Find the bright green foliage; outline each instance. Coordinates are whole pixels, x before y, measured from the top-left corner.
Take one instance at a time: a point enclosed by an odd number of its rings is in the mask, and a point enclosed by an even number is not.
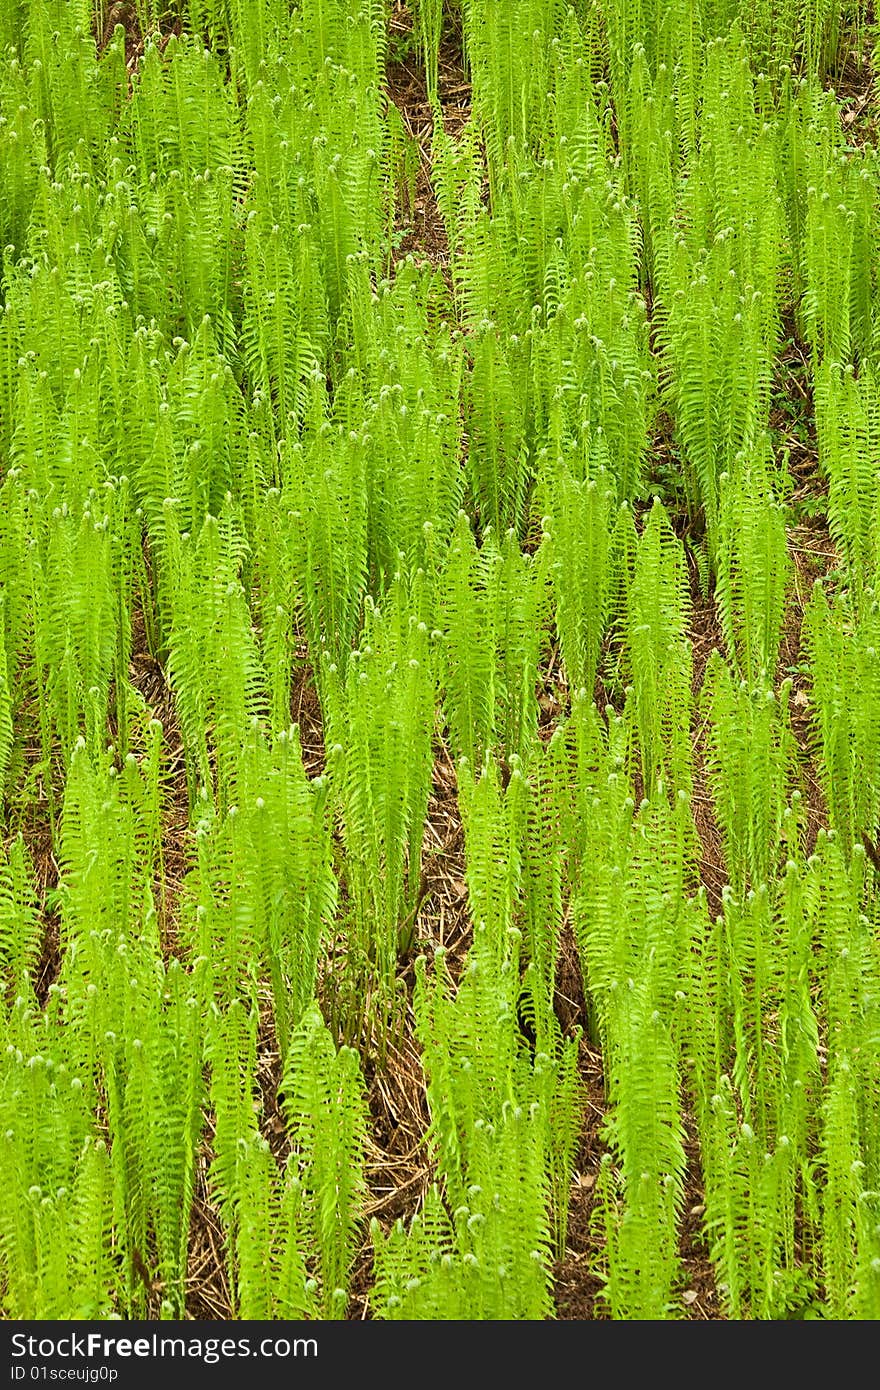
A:
[[[815,1302],[820,1279],[825,1285],[830,1316],[843,1317],[876,1308],[876,1235],[869,1192],[875,1163],[876,1038],[877,965],[868,924],[858,907],[864,881],[864,854],[859,850],[849,871],[836,841],[821,835],[815,858],[800,872],[792,862],[773,894],[766,887],[738,902],[727,895],[722,918],[709,931],[702,947],[702,990],[718,1011],[714,1028],[708,1014],[692,1018],[692,1043],[706,1177],[707,1222],[725,1295],[733,1316],[806,1316]],[[835,1061],[827,1071],[820,1069],[818,1010],[833,1042]],[[857,1064],[844,1039],[858,1036]],[[733,1030],[721,1023],[726,1013],[736,1021]]]
[[[211,1066],[211,1098],[215,1111],[214,1161],[211,1169],[212,1189],[216,1195],[228,1244],[227,1263],[234,1291],[234,1303],[239,1317],[259,1319],[313,1317],[317,1315],[316,1282],[308,1274],[306,1262],[308,1247],[302,1214],[302,1188],[292,1164],[280,1169],[259,1130],[254,1099],[256,1059],[257,1009],[238,1000],[212,1016],[205,1047]]]
[[[364,446],[358,439],[347,438],[341,426],[335,434],[324,432],[316,438],[304,459],[294,453],[284,466],[289,481],[282,498],[289,497],[289,510],[279,520],[274,543],[281,550],[277,563],[283,572],[292,575],[322,703],[326,709],[325,669],[329,662],[344,673],[359,629],[368,553]]]
[[[612,545],[612,495],[604,476],[581,483],[561,466],[544,484],[548,514],[543,520],[553,586],[555,626],[570,691],[593,692],[602,642],[609,614],[613,580],[614,551]]]
[[[33,589],[35,676],[42,694],[41,729],[44,740],[44,756],[48,757],[53,733],[57,734],[65,763],[69,763],[76,740],[84,732],[91,747],[96,748],[107,724],[110,680],[114,672],[117,642],[125,641],[117,632],[119,613],[116,584],[127,587],[125,574],[114,574],[112,534],[108,517],[96,518],[89,508],[78,515],[63,503],[45,518],[44,544],[37,540],[30,554]],[[60,637],[65,652],[62,658],[56,657]]]
[[[835,543],[846,564],[848,578],[857,603],[873,591],[876,581],[878,561],[878,450],[880,446],[880,425],[874,369],[869,360],[863,363],[856,378],[851,366],[843,368],[831,361],[824,363],[817,374],[815,392],[820,461],[828,480],[828,525]]]
[[[364,1148],[367,1109],[357,1052],[344,1046],[338,1052],[315,1004],[303,1018],[292,1040],[282,1081],[283,1105],[293,1147],[290,1163],[301,1187],[301,1220],[317,1258],[324,1316],[343,1317],[347,1302],[347,1282],[364,1188]]]
[[[63,933],[67,946],[63,976],[69,1014],[78,1025],[71,1052],[81,1067],[94,1066],[106,1096],[115,1200],[124,1216],[126,1297],[136,1304],[143,1293],[133,1282],[146,1262],[148,1232],[155,1241],[157,1267],[170,1315],[178,1315],[183,1305],[196,1144],[202,1123],[201,1034],[202,971],[187,973],[174,958],[167,966],[161,960],[150,882],[157,839],[155,786],[143,780],[132,756],[120,777],[109,766],[94,768],[81,744],[74,755],[65,798],[62,833],[64,862]]]
[[[752,688],[744,681],[738,683],[718,652],[712,654],[704,679],[702,697],[710,721],[707,765],[716,818],[724,837],[726,863],[730,886],[739,898],[750,887],[757,888],[770,881],[779,867],[780,854],[793,857],[797,852],[797,818],[793,821],[787,798],[794,775],[795,751],[786,713],[791,684],[784,683],[778,698],[770,687]]]
[[[828,109],[814,100],[795,135],[797,161],[804,167],[793,196],[800,198],[800,257],[804,291],[801,309],[805,332],[811,344],[815,370],[826,360],[846,365],[872,346],[874,289],[870,248],[876,235],[875,212],[877,180],[876,156],[872,153],[853,156],[840,139],[838,121],[829,130]]]
[[[690,879],[688,809],[683,792],[671,810],[660,788],[654,800],[644,802],[637,815],[620,776],[613,773],[595,797],[581,883],[574,900],[575,928],[583,973],[605,1059],[607,1093],[611,1106],[608,1128],[610,1154],[601,1180],[599,1215],[606,1232],[605,1291],[614,1317],[667,1317],[677,1266],[676,1229],[685,1167],[684,1132],[679,1108],[681,1012],[688,997],[687,961],[696,918],[694,905],[681,896]]]
[[[237,999],[212,1019],[208,1048],[212,1069],[212,1098],[218,1116],[212,1177],[223,1217],[239,1317],[260,1319],[344,1316],[347,1302],[347,1279],[362,1198],[366,1108],[357,1055],[347,1047],[337,1051],[316,1007],[306,1010],[291,1038],[279,1091],[293,1149],[280,1167],[259,1129],[254,1106],[257,1012]]]
[[[319,1315],[315,1280],[309,1276],[305,1258],[306,1241],[303,1233],[302,1190],[295,1173],[289,1169],[279,1170],[266,1140],[258,1134],[249,1141],[240,1141],[237,1157],[240,1171],[238,1193],[240,1210],[236,1252],[237,1268],[238,1315],[243,1319],[261,1320],[315,1318]]]
[[[549,1311],[548,1269],[549,1235],[546,1219],[547,1196],[543,1166],[546,1119],[538,1109],[508,1100],[498,1119],[476,1118],[468,1156],[467,1174],[471,1189],[455,1208],[447,1252],[441,1235],[439,1260],[412,1289],[413,1273],[420,1274],[422,1234],[418,1225],[414,1236],[397,1229],[378,1261],[380,1272],[376,1295],[380,1313],[405,1318],[466,1317],[483,1320],[542,1319]],[[459,1298],[441,1299],[452,1267],[459,1285]],[[391,1301],[403,1288],[406,1300],[395,1305]]]
[[[399,1221],[386,1236],[375,1219],[372,1225],[376,1278],[373,1299],[378,1317],[389,1320],[466,1320],[474,1317],[480,1290],[479,1271],[475,1257],[469,1249],[464,1256],[458,1253],[453,1225],[436,1188],[431,1188],[408,1229]]]
[[[525,911],[523,947],[529,966],[525,979],[528,987],[528,1004],[538,1050],[549,1050],[558,1030],[558,1023],[554,1009],[556,975],[564,916],[567,847],[564,830],[564,820],[571,798],[570,749],[563,730],[559,729],[548,744],[542,746],[531,770],[525,825],[525,840],[521,868],[521,878]]]
[[[880,1001],[876,934],[860,908],[866,860],[859,848],[848,871],[835,841],[830,840],[820,847],[819,876],[822,950],[821,979],[823,1009],[834,1046],[826,1082],[822,1121],[821,1171],[824,1178],[821,1226],[821,1258],[831,1317],[876,1318],[878,1311],[878,1259],[880,1255],[880,1233],[878,1229],[878,1123],[877,1078],[880,1061],[877,1026]]]
[[[444,704],[452,748],[457,756],[466,757],[472,767],[481,766],[485,755],[496,743],[495,682],[496,670],[494,637],[485,589],[483,558],[475,543],[466,514],[461,512],[450,548],[444,579],[441,614],[444,638],[442,668]]]
[[[42,943],[42,927],[38,916],[32,866],[25,843],[20,834],[0,857],[0,937],[7,1002],[11,1003],[16,997],[29,998],[34,985],[34,973],[37,967]]]
[[[565,1085],[567,1068],[543,1052],[530,1061],[523,1053],[517,1022],[516,938],[508,932],[509,952],[495,976],[489,927],[481,927],[466,976],[454,998],[446,991],[442,959],[436,961],[435,983],[430,988],[420,975],[419,1025],[429,1079],[428,1093],[436,1135],[438,1165],[444,1179],[455,1232],[452,1257],[464,1265],[474,1300],[468,1316],[483,1318],[541,1318],[548,1312],[548,1264],[551,1250],[549,1157],[551,1117],[571,1132],[576,1095]],[[560,1076],[562,1111],[551,1110],[550,1101]],[[418,1291],[417,1316],[427,1315]],[[399,1256],[410,1259],[406,1245],[401,1242]]]
[[[785,1300],[796,1276],[794,1245],[795,1191],[803,1166],[811,1091],[817,1077],[816,1030],[809,992],[809,925],[804,912],[799,881],[792,865],[776,912],[765,887],[740,902],[726,895],[723,915],[712,928],[706,925],[700,953],[702,979],[698,984],[710,1006],[692,1023],[691,1032],[701,1138],[706,1169],[706,1221],[723,1296],[734,1316],[784,1316]]]
[[[523,403],[523,362],[518,343],[504,343],[494,324],[488,322],[479,326],[473,348],[474,361],[467,402],[474,442],[469,481],[475,507],[482,523],[502,533],[507,527],[521,527],[529,476]]]
[[[555,1312],[557,1264],[601,1282],[600,1310],[620,1320],[679,1316],[694,1241],[712,1258],[717,1309],[735,1319],[880,1316],[880,684],[877,568],[878,156],[869,137],[877,114],[848,84],[869,49],[862,0],[410,0],[411,34],[380,0],[0,0],[0,1312],[10,1320],[200,1316],[193,1234],[206,1218],[220,1234],[230,1317],[266,1320],[345,1317],[373,1249],[367,1311],[385,1319],[544,1319]],[[590,1258],[570,1262],[569,1209],[576,1161],[593,1221]],[[429,109],[417,113],[390,63],[422,64]],[[390,1230],[386,1175],[420,1163],[424,1185],[402,1187]],[[812,412],[823,482],[814,487]]]
[[[239,575],[243,557],[243,543],[230,513],[218,520],[208,513],[197,538],[178,531],[173,506],[166,507],[166,537],[175,579],[169,643],[169,682],[176,695],[183,737],[188,756],[189,787],[206,786],[222,807],[231,804],[243,729],[266,713],[264,683],[246,597]],[[209,731],[216,751],[216,773],[212,770],[208,741]]]
[[[41,1319],[107,1317],[112,1311],[116,1270],[111,1251],[114,1181],[106,1144],[93,1136],[90,1086],[50,1045],[49,1033],[21,1008],[11,1022],[0,1104],[3,1112],[2,1176],[4,1187],[0,1236],[4,1274],[3,1312],[9,1317]]]
[[[668,791],[687,790],[690,784],[691,655],[687,632],[689,602],[684,552],[659,501],[655,501],[636,553],[634,569],[626,597],[625,632],[627,647],[627,668],[631,684],[627,698],[627,712],[633,727],[645,793],[650,795],[660,783],[665,783]]]
[[[514,915],[520,888],[528,787],[518,762],[513,767],[505,790],[494,763],[488,759],[478,778],[466,763],[459,764],[459,801],[466,843],[467,881],[469,902],[476,927],[480,930],[485,949],[490,952],[495,967],[501,968],[511,949],[508,938],[514,929]]]
[[[813,684],[814,722],[819,746],[822,781],[831,825],[847,853],[865,837],[875,843],[880,815],[880,783],[877,769],[880,756],[880,729],[877,700],[880,675],[880,628],[874,604],[861,621],[854,618],[843,598],[830,605],[818,584],[804,616]]]
[[[610,136],[607,97],[594,83],[584,52],[590,28],[571,11],[536,0],[510,7],[476,1],[465,9],[465,35],[474,73],[475,91],[500,79],[540,84],[524,111],[477,109],[482,116],[490,194],[489,207],[481,200],[482,152],[473,123],[456,142],[435,122],[433,155],[437,196],[448,234],[457,302],[472,342],[472,371],[466,401],[470,416],[468,467],[473,506],[482,525],[523,530],[523,507],[542,458],[566,458],[578,478],[596,476],[602,467],[613,477],[621,500],[640,491],[652,404],[653,373],[649,355],[646,306],[638,290],[638,228],[633,205],[623,197]],[[546,69],[535,57],[546,42]]]
[[[494,635],[496,664],[495,695],[495,724],[508,760],[517,755],[525,762],[529,760],[535,738],[538,709],[536,694],[539,660],[545,644],[545,629],[548,605],[547,567],[542,552],[533,557],[520,552],[512,532],[507,532],[498,548],[490,541],[483,551],[486,561],[486,598]]]
[[[715,600],[725,644],[743,679],[750,687],[772,685],[776,670],[790,569],[784,515],[772,490],[772,475],[756,464],[753,468],[738,467],[732,477],[722,478],[719,525],[720,539],[715,592]]]
[[[19,1316],[52,1317],[75,1308],[79,1316],[107,1316],[117,1300],[135,1312],[142,1306],[141,1274],[152,1262],[163,1289],[164,1309],[174,1316],[183,1306],[196,1143],[201,1126],[201,990],[199,976],[161,959],[151,887],[158,836],[157,758],[147,757],[142,772],[131,754],[119,774],[106,760],[93,767],[82,739],[73,752],[63,814],[62,941],[65,947],[60,991],[40,1026],[46,1039],[26,1038],[14,1010],[8,1022],[10,1046],[17,1034],[28,1048],[21,1065],[33,1076],[41,1068],[54,1093],[53,1067],[66,1100],[56,1109],[47,1096],[41,1100],[42,1119],[28,1115],[20,1085],[10,1073],[8,1100],[19,1116],[9,1129],[4,1181],[25,1186],[20,1225],[3,1236],[12,1305]],[[68,1139],[54,1138],[56,1174],[45,1194],[16,1135],[34,1137],[46,1123],[67,1126]],[[18,916],[20,970],[35,953],[19,850],[12,853],[8,909]],[[93,1108],[98,1101],[105,1115],[109,1146],[96,1129]],[[117,1261],[110,1258],[111,1227],[118,1223]],[[16,1271],[22,1259],[31,1273],[23,1284]],[[15,1008],[21,1015],[26,995]]]
[[[508,149],[529,148],[540,136],[547,115],[551,40],[553,36],[556,6],[546,0],[515,0],[509,5],[500,5],[491,0],[465,0],[463,7],[467,53],[472,75],[474,107],[486,130],[491,162],[500,164],[506,159]]]
[[[721,474],[732,473],[737,456],[754,447],[766,422],[779,322],[778,289],[784,226],[777,189],[774,126],[762,117],[745,51],[733,36],[707,45],[701,73],[682,71],[678,84],[671,83],[671,68],[659,70],[654,80],[641,63],[632,69],[631,121],[637,126],[631,147],[632,181],[639,193],[650,250],[649,265],[655,298],[655,326],[663,348],[667,400],[682,453],[683,478],[690,511],[703,510],[710,559],[717,559]],[[680,120],[680,150],[673,140]],[[687,97],[685,108],[676,110],[676,100]]]
[[[449,296],[439,277],[429,277],[405,264],[377,299],[365,279],[352,306],[353,365],[335,399],[337,414],[345,429],[355,424],[363,438],[366,467],[364,486],[369,529],[370,572],[374,587],[384,588],[403,561],[411,574],[420,566],[435,567],[449,541],[466,481],[460,458],[460,402],[464,361],[461,343],[448,327]]]
[[[545,644],[545,627],[549,604],[547,555],[543,547],[535,556],[522,553],[512,532],[506,534],[499,545],[491,531],[478,549],[465,516],[461,513],[450,550],[441,592],[441,618],[444,638],[442,668],[446,715],[454,752],[478,766],[487,750],[492,750],[508,763],[516,756],[528,762],[535,742],[538,711],[536,692],[539,660]]]
[[[343,822],[352,913],[347,945],[349,987],[356,993],[349,1006],[355,1011],[357,995],[364,991],[361,1011],[379,1021],[393,1013],[398,954],[412,944],[424,821],[431,781],[434,686],[428,628],[419,611],[424,603],[424,586],[419,578],[411,594],[398,577],[382,609],[368,603],[360,649],[352,655],[344,684],[337,669],[329,668],[327,730],[331,761],[331,782]]]
[[[197,829],[200,865],[191,885],[197,902],[192,945],[211,973],[215,996],[229,1005],[258,964],[271,982],[274,1023],[281,1057],[286,1056],[290,1035],[314,997],[322,939],[333,920],[338,887],[331,866],[331,828],[327,777],[310,781],[303,770],[298,731],[295,726],[269,744],[256,726],[242,732],[241,760],[234,803],[222,817],[204,803]]]
[[[692,115],[692,84],[699,76],[707,44],[733,31],[744,42],[754,71],[774,74],[790,65],[819,77],[846,57],[841,43],[848,23],[860,21],[864,9],[858,0],[842,5],[830,0],[711,0],[600,0],[598,7],[604,22],[613,93],[616,103],[623,105],[634,56],[643,58],[651,75],[673,70],[683,90],[685,115]]]
[[[531,900],[539,887],[534,866],[521,857],[524,841],[541,853],[527,818],[528,787],[516,766],[504,792],[491,762],[476,782],[465,763],[460,768],[462,807],[468,850],[468,891],[476,929],[465,975],[453,994],[442,949],[435,954],[433,980],[420,959],[416,997],[417,1024],[426,1067],[437,1167],[443,1182],[443,1204],[435,1191],[407,1231],[400,1222],[386,1239],[374,1223],[377,1275],[375,1299],[380,1316],[393,1317],[541,1318],[548,1310],[548,1267],[554,1233],[563,1241],[577,1118],[576,1040],[562,1041],[555,1019],[543,1007],[539,981],[547,968],[534,932],[528,933],[534,957],[521,981],[519,968],[522,937],[514,919],[522,892]],[[530,1054],[518,1021],[523,1014],[536,1022],[536,1052]],[[447,1296],[454,1273],[462,1297]],[[438,1248],[435,1255],[425,1246],[427,1233]]]

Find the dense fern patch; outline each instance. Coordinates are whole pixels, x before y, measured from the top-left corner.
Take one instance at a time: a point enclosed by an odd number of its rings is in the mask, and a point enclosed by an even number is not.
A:
[[[0,0],[0,1188],[0,1307],[7,1318],[155,1317],[460,1319],[880,1317],[880,414],[880,171],[872,137],[872,33],[860,0],[179,0]]]

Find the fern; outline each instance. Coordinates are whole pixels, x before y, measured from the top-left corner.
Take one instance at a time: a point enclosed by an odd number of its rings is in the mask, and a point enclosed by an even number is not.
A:
[[[601,811],[597,805],[595,838],[588,852],[591,869],[574,901],[574,921],[586,990],[591,997],[604,1056],[610,1112],[606,1134],[612,1149],[601,1179],[598,1214],[607,1234],[604,1267],[605,1293],[614,1317],[668,1317],[677,1266],[677,1223],[682,1197],[685,1165],[683,1125],[679,1107],[680,1007],[688,993],[678,988],[679,961],[687,958],[697,913],[684,895],[689,872],[687,806],[683,792],[672,812],[660,790],[652,802],[644,802],[637,821],[632,821],[632,801],[619,794],[615,778],[610,779]]]
[[[602,642],[609,616],[613,554],[611,546],[611,495],[602,476],[583,484],[561,469],[545,483],[548,513],[544,520],[553,584],[556,630],[570,690],[593,692]]]
[[[751,688],[772,683],[778,657],[790,565],[783,512],[773,493],[772,480],[757,467],[753,470],[737,469],[733,477],[722,478],[719,526],[719,546],[715,599],[726,647],[736,662],[740,675]]]
[[[357,1054],[346,1047],[337,1052],[316,1006],[306,1012],[292,1041],[282,1082],[285,1111],[294,1151],[292,1162],[298,1170],[302,1187],[303,1219],[317,1255],[324,1316],[343,1317],[346,1309],[348,1276],[364,1189],[364,1156],[366,1108]]]
[[[750,887],[757,889],[771,881],[784,851],[794,858],[797,853],[797,830],[787,803],[795,765],[794,749],[787,717],[788,683],[784,684],[778,699],[770,689],[752,691],[743,681],[738,688],[728,668],[717,654],[712,655],[704,677],[703,696],[711,723],[708,767],[717,820],[724,836],[729,883],[738,898]]]
[[[346,1027],[353,1028],[359,1012],[386,1021],[394,1014],[397,956],[411,944],[420,872],[423,829],[431,778],[431,739],[433,730],[434,686],[427,625],[419,612],[422,602],[418,579],[411,597],[398,577],[383,609],[368,605],[360,650],[353,655],[344,684],[335,668],[328,669],[332,695],[328,697],[328,731],[331,750],[331,783],[343,818],[355,927],[348,942],[350,986],[354,991]],[[357,999],[365,985],[377,994],[374,1010]]]
[[[876,761],[878,750],[873,687],[877,678],[876,639],[877,615],[871,610],[860,623],[852,615],[844,598],[840,597],[830,606],[820,585],[816,586],[806,611],[805,620],[813,694],[813,718],[819,744],[822,783],[832,826],[847,852],[865,836],[873,842],[880,812],[877,801]]]
[[[654,505],[637,550],[633,576],[627,593],[626,626],[628,668],[632,683],[626,706],[637,733],[643,785],[649,795],[661,781],[671,790],[690,790],[690,761],[691,653],[686,633],[689,605],[684,552],[658,499]]]
[[[857,602],[874,586],[877,569],[876,459],[879,423],[876,412],[873,370],[869,362],[864,362],[857,379],[850,367],[844,370],[828,361],[817,374],[815,390],[817,422],[821,464],[829,482],[828,513],[829,528],[839,551],[845,559],[848,579]]]
[[[0,949],[2,953],[4,978],[10,1000],[19,996],[27,998],[33,989],[42,943],[42,925],[38,914],[32,866],[24,840],[20,834],[7,849],[0,852]]]

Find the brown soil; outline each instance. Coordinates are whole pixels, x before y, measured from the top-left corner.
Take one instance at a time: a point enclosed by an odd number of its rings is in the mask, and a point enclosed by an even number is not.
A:
[[[841,46],[841,55],[836,70],[826,82],[836,93],[841,110],[841,121],[849,141],[853,146],[878,145],[877,77],[873,42],[869,40],[875,31],[875,5],[870,1],[864,8],[861,24],[851,23]]]
[[[121,25],[125,33],[125,46],[126,66],[130,74],[144,50],[144,39],[138,19],[135,0],[117,0],[104,9],[103,24],[100,23],[101,18],[96,7],[93,19],[95,35],[99,54],[104,52],[113,39],[117,26]]]
[[[427,261],[442,271],[446,279],[450,280],[448,237],[431,179],[431,149],[434,121],[419,52],[409,50],[406,57],[395,60],[390,56],[386,66],[386,87],[389,99],[398,108],[408,136],[416,142],[419,156],[413,207],[399,207],[397,232],[400,239],[392,257],[395,265],[411,254],[417,261]],[[446,131],[454,137],[459,134],[470,116],[470,85],[464,71],[460,40],[448,35],[440,48],[438,74],[438,98]],[[406,5],[397,0],[389,20],[390,42],[400,51],[408,49],[412,38],[412,19]]]
[[[301,747],[304,768],[309,778],[322,775],[325,767],[325,754],[322,712],[312,669],[308,661],[307,649],[304,644],[294,669],[291,696],[291,721],[299,727]]]

